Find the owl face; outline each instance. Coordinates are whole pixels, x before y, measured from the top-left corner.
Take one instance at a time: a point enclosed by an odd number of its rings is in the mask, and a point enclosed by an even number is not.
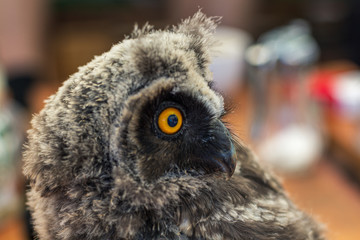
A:
[[[209,174],[218,173],[227,178],[231,176],[235,168],[235,150],[230,133],[221,120],[224,111],[222,103],[222,98],[218,95],[202,80],[197,87],[186,87],[187,83],[183,79],[169,78],[161,78],[155,80],[148,86],[129,98],[125,108],[117,126],[124,126],[114,139],[120,143],[116,148],[121,149],[125,147],[132,150],[121,154],[120,159],[128,159],[129,168],[139,172],[144,179],[152,181],[164,175],[185,172],[189,174]],[[200,97],[204,91],[210,98]],[[189,82],[195,80],[189,78]],[[193,76],[199,78],[202,76]]]

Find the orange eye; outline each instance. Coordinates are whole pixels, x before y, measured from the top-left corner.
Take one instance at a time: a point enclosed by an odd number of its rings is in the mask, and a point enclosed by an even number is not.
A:
[[[182,125],[182,116],[181,112],[177,109],[173,107],[169,107],[169,108],[164,109],[160,114],[158,118],[158,126],[160,130],[166,134],[170,134],[169,135],[177,133],[180,129]]]

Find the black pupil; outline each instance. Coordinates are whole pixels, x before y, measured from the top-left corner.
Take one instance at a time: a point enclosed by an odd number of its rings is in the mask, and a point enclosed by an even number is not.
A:
[[[175,127],[177,125],[178,121],[178,119],[176,115],[173,114],[169,116],[167,121],[169,126],[171,127]]]

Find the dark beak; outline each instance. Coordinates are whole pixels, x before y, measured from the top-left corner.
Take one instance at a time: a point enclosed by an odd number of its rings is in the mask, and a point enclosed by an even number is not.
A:
[[[235,170],[236,164],[236,151],[232,141],[232,136],[228,130],[220,120],[214,120],[211,124],[211,128],[208,134],[202,139],[203,145],[201,149],[202,168],[207,172],[210,173],[220,172],[225,173],[225,177],[228,181],[233,174]]]

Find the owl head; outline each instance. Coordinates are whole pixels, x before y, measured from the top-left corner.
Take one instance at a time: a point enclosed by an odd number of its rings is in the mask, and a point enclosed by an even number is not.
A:
[[[128,40],[117,46],[117,52],[126,52],[127,57],[131,62],[125,63],[132,68],[126,68],[126,74],[131,76],[125,86],[126,90],[121,87],[116,88],[114,94],[114,101],[121,103],[119,114],[111,125],[111,150],[127,162],[129,172],[149,180],[156,179],[165,174],[181,171],[200,174],[225,173],[224,177],[231,177],[235,167],[235,151],[231,135],[220,119],[224,115],[223,98],[211,88],[212,84],[211,76],[208,67],[210,61],[209,52],[212,43],[211,34],[215,27],[214,22],[199,13],[194,18],[186,20],[179,26],[166,32],[153,31],[147,27],[136,31],[135,38]],[[123,99],[125,93],[127,99]]]
[[[207,18],[199,11],[191,18],[185,20],[179,25],[164,31],[154,30],[152,26],[146,25],[141,29],[136,27],[133,33],[122,42],[112,47],[110,51],[96,57],[65,82],[58,92],[47,100],[45,108],[33,120],[33,129],[29,131],[29,146],[25,156],[26,160],[25,173],[32,179],[42,179],[47,185],[38,186],[44,193],[56,187],[68,184],[80,176],[94,177],[111,176],[114,166],[120,167],[130,176],[139,181],[153,181],[165,175],[182,173],[200,175],[211,174],[227,178],[231,176],[235,167],[235,151],[232,137],[220,118],[224,115],[223,97],[212,89],[212,75],[208,68],[210,61],[210,50],[214,42],[212,36],[218,20],[214,18]]]

